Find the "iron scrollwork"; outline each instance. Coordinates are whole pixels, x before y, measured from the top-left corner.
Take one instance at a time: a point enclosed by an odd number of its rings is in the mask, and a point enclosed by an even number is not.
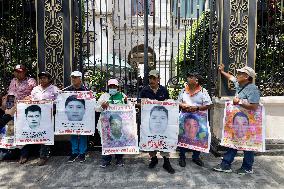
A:
[[[62,0],[49,0],[45,1],[45,53],[46,71],[50,73],[53,77],[54,78],[54,82],[59,88],[63,87],[64,80],[63,71],[63,62],[64,58],[63,49],[63,27],[62,4]]]
[[[231,5],[230,26],[229,32],[230,32],[229,56],[229,73],[233,75],[237,74],[236,73],[236,69],[238,69],[246,65],[247,63],[247,55],[248,49],[247,45],[248,41],[247,37],[248,19],[248,0],[230,0]],[[229,84],[228,88],[232,90],[234,89],[234,86],[232,82],[227,83]]]

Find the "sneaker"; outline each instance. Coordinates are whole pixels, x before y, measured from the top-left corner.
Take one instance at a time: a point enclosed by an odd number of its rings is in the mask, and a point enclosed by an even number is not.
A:
[[[185,159],[187,158],[183,157],[180,157],[179,161],[179,165],[182,167],[185,167],[186,165],[186,160]]]
[[[154,167],[158,164],[158,160],[157,156],[153,156],[155,157],[151,157],[151,161],[149,165],[150,170],[151,169],[156,168]]]
[[[124,162],[123,159],[119,159],[116,161],[116,165],[120,167],[123,167],[124,166]]]
[[[71,163],[73,162],[77,159],[78,155],[79,154],[73,154],[69,157],[68,162]]]
[[[196,158],[198,159],[192,159],[193,162],[197,165],[202,167],[203,165],[204,167],[204,164],[200,158]]]
[[[25,164],[28,160],[28,158],[26,157],[21,156],[19,162],[21,164]]]
[[[237,170],[236,173],[240,175],[253,174],[253,170],[246,170],[243,168],[241,168]]]
[[[222,166],[221,164],[213,168],[214,171],[220,172],[231,173],[232,171],[230,167],[228,166]]]
[[[106,168],[106,167],[111,165],[111,162],[109,161],[103,160],[100,166],[102,168]]]
[[[170,163],[169,158],[165,158],[164,156],[164,162],[163,167],[168,173],[173,174],[175,173],[175,171],[172,167]]]
[[[86,161],[86,159],[85,154],[80,154],[78,157],[79,162],[82,163],[85,161]]]
[[[46,157],[42,157],[44,158],[40,158],[37,164],[39,165],[37,166],[41,166],[45,165],[46,161],[47,163],[48,158]]]

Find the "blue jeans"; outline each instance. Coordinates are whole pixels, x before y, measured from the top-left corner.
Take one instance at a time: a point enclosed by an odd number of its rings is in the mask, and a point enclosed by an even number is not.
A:
[[[198,151],[197,151],[181,147],[179,147],[180,154],[179,152],[180,159],[181,158],[185,158],[185,153],[189,151],[192,151],[193,152],[192,157],[192,159],[199,159],[200,153],[202,152]]]
[[[252,151],[244,151],[244,156],[242,166],[242,168],[248,171],[252,170],[252,168],[254,161],[254,152]],[[222,160],[221,166],[227,166],[231,167],[232,162],[234,161],[234,157],[236,156],[237,150],[235,149],[229,148],[227,152],[225,154]]]
[[[112,158],[112,155],[102,155],[102,160],[106,162],[111,162]],[[123,154],[115,154],[115,159],[117,160],[121,160],[123,158]]]
[[[81,135],[71,135],[71,140],[72,150],[72,154],[85,154],[87,149],[87,136]]]

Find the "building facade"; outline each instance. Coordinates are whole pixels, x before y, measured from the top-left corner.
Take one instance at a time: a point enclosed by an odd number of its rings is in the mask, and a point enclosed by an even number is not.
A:
[[[85,11],[85,23],[84,48],[88,58],[85,60],[86,64],[93,65],[94,59],[97,66],[103,68],[107,67],[111,68],[114,63],[119,68],[113,69],[116,73],[114,75],[122,80],[132,80],[139,77],[144,78],[144,48],[145,40],[148,40],[148,64],[150,69],[156,69],[160,71],[161,77],[161,84],[166,85],[169,79],[175,76],[175,59],[178,53],[178,48],[183,41],[186,31],[190,30],[193,21],[199,18],[203,11],[209,10],[209,1],[201,0],[148,0],[149,9],[148,20],[148,39],[145,38],[144,0],[108,0],[106,1],[86,1],[84,5]],[[117,58],[124,63],[117,63],[110,58],[106,58],[110,54]],[[128,66],[122,65],[126,63],[130,65],[131,69]]]

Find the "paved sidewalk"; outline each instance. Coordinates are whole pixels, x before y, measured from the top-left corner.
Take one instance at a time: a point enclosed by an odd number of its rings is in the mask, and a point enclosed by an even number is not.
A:
[[[104,169],[99,167],[100,159],[100,152],[92,152],[88,154],[87,161],[83,163],[76,162],[72,163],[67,163],[68,156],[63,156],[51,157],[46,165],[38,168],[36,159],[30,161],[24,165],[20,165],[16,162],[0,162],[0,188],[93,188],[255,188],[259,189],[266,188],[284,188],[284,156],[257,156],[255,159],[254,174],[250,175],[241,176],[234,173],[220,173],[212,171],[211,168],[220,162],[220,158],[216,158],[210,154],[201,154],[205,163],[205,167],[199,167],[191,162],[190,158],[187,159],[187,166],[184,168],[179,167],[178,163],[177,154],[172,154],[171,162],[177,173],[172,175],[164,171],[162,167],[163,159],[159,159],[159,165],[153,170],[148,169],[149,158],[147,154],[143,153],[136,156],[126,156],[125,161],[126,165],[123,167],[117,167],[114,165]],[[234,170],[240,168],[242,157],[237,157],[235,162],[232,166]]]

